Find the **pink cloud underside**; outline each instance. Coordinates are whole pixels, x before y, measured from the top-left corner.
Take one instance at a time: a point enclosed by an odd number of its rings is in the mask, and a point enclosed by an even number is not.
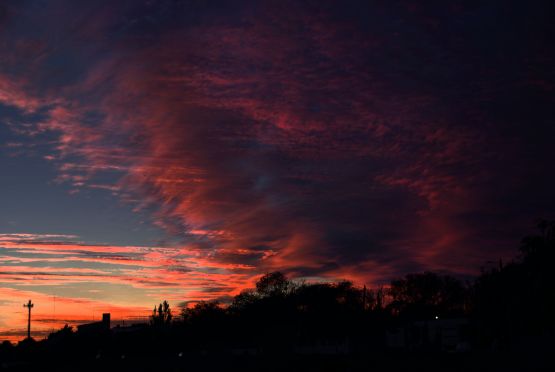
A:
[[[7,241],[1,244],[10,249],[26,249],[74,258],[72,252],[84,250],[90,253],[133,254],[130,258],[78,256],[84,262],[142,266],[144,270],[105,277],[112,281],[124,281],[136,286],[197,286],[202,277],[212,284],[231,275],[231,284],[223,293],[234,293],[252,283],[254,276],[275,269],[299,275],[352,279],[369,285],[399,273],[398,263],[409,261],[419,268],[464,271],[470,261],[474,264],[481,256],[466,241],[471,231],[454,217],[474,210],[483,198],[476,185],[489,176],[476,167],[472,157],[485,140],[474,128],[457,124],[459,119],[436,108],[442,106],[442,93],[424,84],[416,91],[403,86],[405,75],[389,71],[387,76],[360,51],[373,50],[377,56],[390,41],[387,36],[361,34],[350,22],[337,22],[324,14],[286,13],[277,6],[262,6],[239,26],[220,21],[160,32],[155,43],[100,41],[113,54],[91,62],[81,78],[59,90],[25,91],[26,84],[0,77],[0,101],[28,112],[43,108],[47,117],[26,130],[29,135],[56,134],[49,158],[59,172],[57,181],[71,184],[75,191],[89,187],[115,193],[137,210],[154,207],[153,223],[188,242],[184,253],[169,249],[145,250],[139,247],[119,247],[76,244],[52,244],[47,241]],[[371,238],[353,254],[341,237],[390,229],[394,224],[407,226],[375,247]],[[78,36],[94,42],[116,22],[116,17],[99,18],[107,11],[100,10],[97,24],[88,21]],[[114,184],[98,182],[95,176],[111,171],[121,176]],[[407,207],[386,204],[401,199],[397,193],[407,200]],[[387,250],[387,263],[380,262],[380,250]],[[200,287],[194,296],[212,296]],[[99,118],[91,125],[91,111]],[[376,218],[366,211],[376,209]],[[167,267],[185,268],[181,272]]]
[[[224,295],[236,294],[245,288],[246,283],[252,283],[255,275],[255,267],[251,265],[223,262],[216,260],[204,251],[185,248],[115,246],[98,246],[68,241],[41,241],[47,238],[62,237],[74,240],[73,236],[50,234],[1,234],[0,245],[8,255],[0,256],[0,282],[25,286],[50,285],[67,285],[73,283],[107,283],[121,284],[143,289],[172,289],[190,288],[195,291],[209,290],[209,297],[213,298]],[[71,267],[77,263],[86,266],[82,268]],[[219,287],[222,291],[214,291],[211,287]],[[246,250],[240,254],[249,254]]]

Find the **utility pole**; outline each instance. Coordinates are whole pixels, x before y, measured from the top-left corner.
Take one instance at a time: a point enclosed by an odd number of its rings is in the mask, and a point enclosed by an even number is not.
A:
[[[30,330],[31,312],[31,308],[35,306],[34,305],[29,299],[28,303],[23,305],[23,307],[27,307],[28,309],[28,325],[27,338],[29,339],[31,338],[30,334]]]

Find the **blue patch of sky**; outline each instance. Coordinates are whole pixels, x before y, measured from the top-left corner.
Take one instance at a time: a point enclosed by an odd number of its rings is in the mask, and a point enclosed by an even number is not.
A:
[[[69,194],[73,188],[70,184],[53,182],[59,174],[53,163],[43,158],[51,149],[47,144],[55,137],[49,138],[48,134],[41,137],[39,142],[36,138],[27,138],[14,132],[9,123],[15,122],[20,123],[40,120],[40,113],[34,116],[22,115],[15,109],[0,105],[0,233],[70,234],[79,236],[81,240],[90,243],[105,243],[123,245],[153,245],[164,238],[164,233],[158,228],[152,225],[148,210],[141,213],[133,212],[132,205],[122,203],[119,197],[107,190],[99,189],[85,189],[76,194]],[[115,182],[116,176],[107,174],[100,177],[102,182]],[[22,147],[7,147],[8,143],[21,143]]]

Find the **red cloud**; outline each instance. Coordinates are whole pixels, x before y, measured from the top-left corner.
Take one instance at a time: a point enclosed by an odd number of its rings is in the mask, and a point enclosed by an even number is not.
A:
[[[439,99],[430,94],[394,93],[395,87],[366,68],[358,52],[361,44],[375,47],[379,40],[368,41],[363,36],[346,39],[341,35],[355,31],[351,25],[339,22],[331,29],[326,15],[281,18],[265,7],[249,27],[201,25],[196,28],[160,34],[160,43],[125,50],[125,59],[143,62],[127,64],[116,56],[92,65],[82,83],[66,88],[64,96],[49,99],[60,103],[49,110],[49,119],[38,125],[38,130],[59,133],[57,148],[59,158],[76,157],[82,162],[61,163],[59,180],[80,187],[104,188],[130,199],[144,198],[142,202],[159,207],[154,223],[191,241],[190,245],[205,252],[194,259],[196,266],[226,270],[252,270],[289,269],[299,274],[318,271],[320,275],[335,275],[332,262],[352,268],[351,259],[374,262],[370,238],[358,259],[352,256],[327,236],[332,228],[337,236],[376,228],[377,216],[364,215],[362,222],[343,206],[324,207],[337,193],[347,205],[361,196],[365,189],[388,193],[388,188],[405,187],[428,202],[417,209],[442,214],[441,203],[460,195],[467,182],[441,169],[446,161],[466,163],[468,144],[475,144],[475,134],[469,130],[450,128],[442,116],[426,122],[419,107],[435,105]],[[124,176],[117,185],[97,184],[94,174],[111,169],[123,172]],[[398,159],[395,167],[364,174],[365,168],[384,159]],[[307,23],[305,33],[290,34],[261,19],[268,18],[287,28]],[[81,247],[44,245],[41,250],[68,251]],[[104,119],[92,125],[84,124],[91,110]],[[362,208],[373,208],[372,196],[363,195]],[[331,222],[337,213],[345,215],[345,221]],[[84,95],[90,97],[86,103],[72,98]],[[88,251],[106,251],[105,247],[87,247]],[[413,262],[426,264],[417,256]],[[236,254],[244,249],[252,254]],[[134,250],[130,246],[117,251]]]
[[[536,98],[519,108],[504,101],[509,93],[499,91],[505,69],[495,60],[477,60],[462,46],[438,48],[442,41],[427,32],[429,25],[413,12],[402,13],[408,32],[393,31],[387,19],[402,19],[381,7],[359,14],[296,3],[266,4],[247,10],[237,7],[238,18],[216,13],[189,23],[171,19],[151,24],[151,8],[124,25],[129,7],[109,5],[94,9],[75,33],[84,41],[78,50],[36,46],[46,54],[41,59],[74,57],[79,68],[52,81],[39,61],[30,65],[26,81],[0,76],[0,102],[27,112],[42,112],[41,118],[13,129],[37,137],[42,134],[56,138],[47,157],[59,168],[58,181],[70,184],[75,192],[87,187],[106,190],[118,195],[135,210],[154,209],[153,222],[184,243],[178,248],[87,245],[76,241],[52,242],[60,238],[7,237],[0,245],[19,252],[29,250],[65,260],[75,259],[92,264],[119,265],[119,272],[106,274],[102,279],[143,289],[172,290],[176,287],[196,299],[236,293],[265,271],[280,270],[299,277],[355,280],[360,283],[379,283],[408,271],[431,269],[467,274],[484,261],[505,252],[505,242],[514,238],[512,227],[542,211],[540,196],[535,204],[513,196],[540,188],[538,195],[550,195],[541,165],[532,168],[536,147],[520,139],[523,133],[541,143],[522,123],[525,116],[546,110]],[[105,172],[122,175],[113,185],[97,178]],[[541,145],[543,159],[551,157],[551,143]],[[54,280],[82,280],[84,275],[75,274]],[[50,25],[54,31],[66,35],[65,25]],[[500,219],[506,227],[502,232],[494,227]],[[536,70],[530,68],[525,77],[528,83]],[[10,281],[25,277],[9,274]],[[538,63],[541,57],[525,55]],[[43,274],[42,282],[54,279]],[[507,222],[506,215],[519,216]]]

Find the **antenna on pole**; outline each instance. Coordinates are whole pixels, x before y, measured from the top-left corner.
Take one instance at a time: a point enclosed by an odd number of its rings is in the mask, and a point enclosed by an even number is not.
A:
[[[23,305],[23,307],[27,307],[28,309],[28,322],[27,337],[28,339],[32,338],[30,336],[30,330],[31,314],[31,310],[34,306],[34,304],[29,299],[28,303]]]
[[[53,324],[55,324],[56,314],[56,296],[54,292],[53,297],[53,314],[52,318],[53,320]],[[54,332],[54,325],[52,328],[52,332]]]

